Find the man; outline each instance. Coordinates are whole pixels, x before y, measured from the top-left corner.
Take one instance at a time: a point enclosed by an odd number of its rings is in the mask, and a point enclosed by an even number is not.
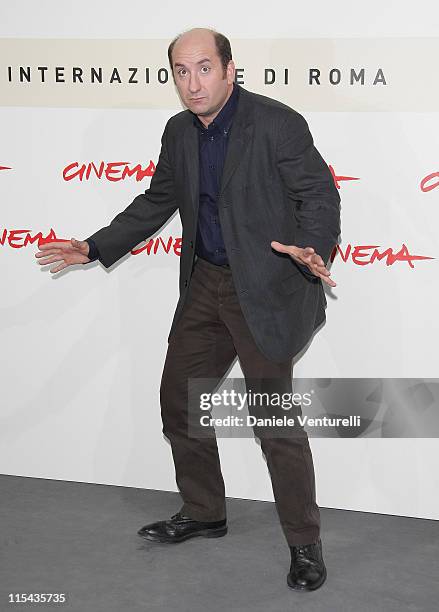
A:
[[[55,272],[75,263],[86,263],[98,257],[106,268],[159,229],[179,208],[183,229],[180,265],[180,294],[168,340],[169,344],[160,389],[163,431],[171,443],[177,483],[184,502],[181,510],[170,518],[144,526],[138,534],[152,541],[177,543],[196,536],[219,537],[227,534],[225,493],[215,436],[189,435],[188,381],[202,379],[222,380],[237,355],[247,384],[251,380],[275,380],[281,389],[291,389],[292,358],[308,343],[315,329],[325,320],[326,301],[322,284],[335,285],[325,264],[339,236],[340,200],[330,172],[314,145],[305,119],[298,112],[273,99],[253,93],[237,85],[229,40],[213,30],[197,28],[184,33],[170,43],[168,55],[174,81],[186,110],[170,118],[165,127],[159,160],[149,188],[106,226],[85,240],[42,245],[36,257],[47,256],[41,263],[61,262],[50,271]],[[261,447],[267,460],[278,513],[292,555],[288,585],[295,590],[315,590],[327,579],[320,538],[320,513],[316,503],[313,461],[306,432],[300,430],[296,436],[260,435]]]

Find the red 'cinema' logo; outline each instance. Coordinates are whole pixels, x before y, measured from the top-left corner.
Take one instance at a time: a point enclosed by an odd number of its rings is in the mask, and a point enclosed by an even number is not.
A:
[[[364,266],[383,261],[387,266],[391,266],[397,262],[406,262],[413,270],[415,261],[434,259],[434,257],[412,254],[404,242],[398,250],[373,244],[353,245],[349,243],[345,246],[335,245],[330,258],[331,262],[338,256],[345,264],[349,261],[358,266]],[[98,166],[93,163],[86,164],[72,163],[65,167],[63,171],[63,178],[67,181],[75,179],[84,180],[89,180],[92,175],[100,179],[104,178],[110,181],[119,181],[129,177],[135,176],[138,182],[147,176],[151,177],[155,171],[155,165],[151,160],[147,167],[143,167],[139,164],[131,167],[129,162],[101,162]],[[0,233],[0,246],[18,249],[37,243],[38,247],[44,243],[68,241],[57,237],[53,228],[45,237],[41,232],[33,233],[28,229],[4,229]],[[131,251],[131,255],[137,255],[143,252],[149,255],[155,255],[159,253],[181,255],[182,238],[170,236],[165,240],[160,236],[154,239],[150,239]],[[439,186],[439,172],[434,172],[424,177],[420,183],[420,189],[424,192],[428,192]],[[329,166],[332,175],[337,188],[340,189],[340,181],[351,180],[361,180],[357,177],[336,175],[333,167]],[[11,167],[0,166],[0,170],[11,170]]]
[[[125,180],[127,178],[135,177],[137,183],[147,177],[152,177],[155,171],[156,167],[151,159],[148,166],[143,168],[141,164],[132,165],[128,162],[123,161],[117,162],[107,162],[101,161],[98,165],[93,162],[80,164],[77,161],[67,165],[62,171],[64,181],[70,181],[76,179],[80,181],[89,180],[92,178],[103,179],[114,182]]]
[[[338,245],[334,249],[331,255],[331,262],[338,254],[344,263],[351,262],[355,265],[362,266],[384,261],[388,267],[398,262],[406,262],[410,268],[414,268],[414,261],[433,259],[433,257],[424,256],[412,254],[404,243],[396,252],[392,247],[382,248],[378,245],[353,245],[349,243],[344,249]],[[13,230],[3,229],[0,233],[0,246],[19,249],[36,244],[40,245],[52,242],[65,242],[69,240],[56,237],[55,231],[51,228],[50,232],[45,237],[42,232],[32,233],[27,229],[17,229]],[[171,235],[166,238],[160,236],[146,241],[130,251],[133,256],[142,253],[149,255],[155,255],[159,253],[181,255],[182,237],[175,237]]]
[[[407,262],[411,268],[414,268],[413,261],[429,259],[435,259],[431,257],[411,254],[404,242],[400,249],[395,253],[392,248],[381,248],[380,245],[354,245],[348,244],[344,251],[338,244],[332,251],[330,259],[332,262],[338,253],[345,263],[350,259],[356,265],[364,266],[372,264],[376,261],[385,260],[387,266],[393,265],[396,261]]]
[[[98,165],[93,162],[85,163],[74,162],[66,166],[63,170],[63,180],[68,181],[76,179],[80,181],[96,178],[100,180],[104,178],[110,181],[116,182],[135,176],[137,183],[147,177],[152,177],[155,171],[156,167],[151,159],[149,165],[144,168],[139,164],[130,167],[130,162],[107,162],[101,161]],[[328,165],[336,187],[340,189],[340,181],[355,181],[360,180],[359,177],[355,177],[342,175],[337,175],[332,165]]]
[[[439,172],[433,172],[422,179],[420,183],[420,187],[421,191],[426,192],[428,192],[438,187],[439,187]]]
[[[357,177],[346,176],[340,175],[336,175],[335,171],[332,165],[328,165],[329,169],[331,173],[335,184],[338,189],[340,189],[340,181],[354,181],[361,180]]]

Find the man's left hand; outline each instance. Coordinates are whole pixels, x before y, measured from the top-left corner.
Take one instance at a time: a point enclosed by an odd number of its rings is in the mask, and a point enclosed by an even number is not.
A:
[[[271,244],[272,248],[279,252],[286,253],[298,263],[306,265],[311,272],[316,276],[320,278],[330,286],[335,287],[336,283],[329,277],[331,273],[325,266],[323,259],[318,253],[316,253],[312,247],[301,248],[294,245],[285,245],[274,240]]]

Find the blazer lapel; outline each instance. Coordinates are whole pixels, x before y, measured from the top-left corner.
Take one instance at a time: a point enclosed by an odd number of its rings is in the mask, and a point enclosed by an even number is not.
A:
[[[240,94],[234,118],[232,124],[223,171],[219,194],[221,195],[231,179],[236,169],[243,158],[253,132],[252,109],[248,102],[246,90],[240,87]]]
[[[232,128],[227,149],[219,195],[221,195],[231,179],[235,171],[243,157],[248,144],[250,140],[253,129],[252,125],[243,126],[241,125],[232,125]]]

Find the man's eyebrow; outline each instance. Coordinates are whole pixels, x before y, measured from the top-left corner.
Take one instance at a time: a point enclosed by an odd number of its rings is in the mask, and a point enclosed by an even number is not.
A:
[[[199,64],[206,62],[211,62],[211,60],[209,58],[205,58],[201,60],[196,63]],[[177,67],[187,67],[184,64],[180,63],[175,63],[174,66]]]

